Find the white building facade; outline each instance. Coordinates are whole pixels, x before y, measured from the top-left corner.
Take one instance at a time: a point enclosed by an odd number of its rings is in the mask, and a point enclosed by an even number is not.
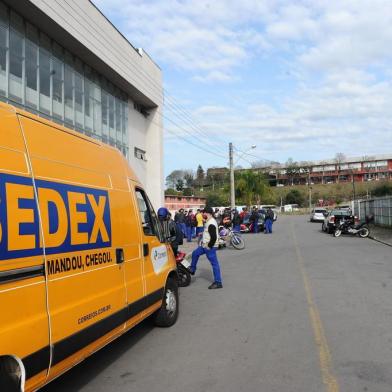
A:
[[[163,205],[163,129],[161,112],[163,104],[162,74],[160,69],[146,53],[133,47],[98,9],[89,0],[0,0],[0,99],[117,147],[126,157],[146,189],[154,206]]]

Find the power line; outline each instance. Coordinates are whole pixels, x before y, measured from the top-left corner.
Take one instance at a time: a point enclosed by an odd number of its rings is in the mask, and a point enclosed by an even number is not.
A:
[[[218,153],[207,148],[206,147],[202,141],[203,144],[199,144],[192,141],[180,134],[173,131],[168,128],[164,128],[164,130],[180,138],[189,144],[190,144],[204,151],[216,156],[220,158],[227,159],[227,156]],[[160,114],[160,115],[179,129],[193,137],[193,135],[187,130],[177,123],[171,119],[170,118],[166,118],[162,113],[157,113]],[[158,126],[162,125],[156,121],[152,120],[150,121]]]
[[[182,139],[187,143],[192,145],[195,147],[200,149],[205,152],[209,153],[220,158],[227,159],[227,157],[216,153],[206,149],[203,147],[187,139],[181,135],[178,134],[174,132],[169,129],[166,129],[166,131]]]

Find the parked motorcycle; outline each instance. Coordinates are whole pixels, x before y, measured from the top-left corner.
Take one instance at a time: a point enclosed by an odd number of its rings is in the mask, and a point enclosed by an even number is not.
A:
[[[177,267],[178,279],[178,286],[180,287],[184,287],[189,286],[190,282],[191,284],[190,263],[186,257],[186,253],[179,251],[178,252],[176,258]]]
[[[240,233],[236,232],[235,232],[230,228],[225,228],[224,226],[220,226],[219,229],[218,247],[220,248],[225,247],[228,242],[237,250],[241,250],[245,248],[245,243]]]
[[[342,234],[347,234],[358,235],[362,238],[366,238],[369,236],[370,232],[369,228],[367,224],[368,222],[367,221],[359,224],[355,224],[355,220],[353,219],[341,219],[338,224],[337,224],[333,233],[334,237],[338,237]]]

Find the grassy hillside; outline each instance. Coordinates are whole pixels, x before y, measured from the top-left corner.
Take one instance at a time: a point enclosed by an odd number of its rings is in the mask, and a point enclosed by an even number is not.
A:
[[[339,203],[353,199],[353,188],[352,183],[340,183],[336,184],[312,185],[312,204],[316,204],[318,200],[322,199],[325,201],[331,201],[337,203]],[[276,204],[280,205],[281,197],[284,204],[286,196],[290,190],[295,189],[300,192],[304,200],[304,204],[308,205],[309,191],[308,186],[304,185],[294,185],[296,186],[276,187],[272,187],[273,192]],[[391,184],[391,181],[374,181],[370,182],[355,183],[355,188],[356,198],[366,198],[368,194],[371,198],[374,189],[382,184],[388,183]]]

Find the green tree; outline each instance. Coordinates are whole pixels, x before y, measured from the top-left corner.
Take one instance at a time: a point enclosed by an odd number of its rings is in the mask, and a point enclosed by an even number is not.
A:
[[[294,179],[299,175],[300,171],[300,169],[297,163],[291,158],[289,158],[286,163],[286,174],[291,185],[294,185]]]
[[[184,188],[183,193],[184,196],[192,196],[193,194],[193,192],[191,188]]]
[[[169,188],[175,188],[179,179],[183,179],[184,175],[184,171],[182,170],[173,170],[166,178],[166,186]]]
[[[212,207],[223,206],[228,204],[228,198],[224,195],[220,193],[214,192],[210,192],[212,193],[207,194],[206,199],[206,205]]]
[[[187,170],[185,171],[184,172],[184,178],[185,184],[187,188],[193,188],[194,184],[194,172],[191,170]]]
[[[169,188],[165,190],[165,195],[178,195],[178,193],[175,189],[171,188]]]
[[[270,196],[270,188],[263,174],[250,169],[235,173],[236,194],[238,198],[242,200],[246,205],[259,204],[264,199]]]
[[[176,186],[176,190],[180,192],[184,190],[184,180],[181,178],[177,180]]]
[[[203,187],[205,178],[205,174],[204,170],[200,164],[199,163],[196,173],[195,186],[196,184],[199,188]]]
[[[296,189],[292,189],[286,194],[285,199],[285,203],[288,204],[297,204],[300,206],[302,206],[304,202],[304,197],[302,193],[298,190]]]

